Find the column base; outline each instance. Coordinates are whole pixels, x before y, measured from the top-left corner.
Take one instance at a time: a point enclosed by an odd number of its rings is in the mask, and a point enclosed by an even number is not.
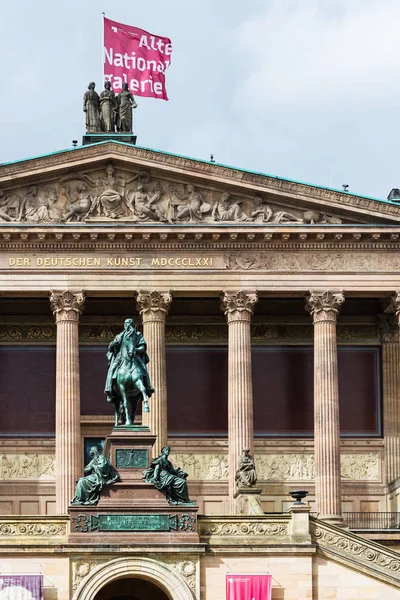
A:
[[[348,528],[347,524],[346,524],[341,516],[333,515],[318,515],[317,518],[322,521],[326,522],[331,525],[341,528]]]

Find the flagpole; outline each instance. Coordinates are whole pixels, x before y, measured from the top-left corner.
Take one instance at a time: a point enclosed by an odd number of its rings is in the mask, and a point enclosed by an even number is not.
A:
[[[102,30],[101,49],[101,85],[105,84],[104,83],[104,33],[104,24],[105,12],[102,12]]]

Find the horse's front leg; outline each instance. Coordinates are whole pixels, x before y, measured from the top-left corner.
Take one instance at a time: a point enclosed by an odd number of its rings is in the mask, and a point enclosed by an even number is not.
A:
[[[119,404],[116,402],[114,402],[113,405],[114,409],[115,421],[115,427],[117,427],[119,423]]]
[[[123,404],[125,413],[125,425],[132,425],[131,414],[130,406],[130,402],[126,393],[124,389],[123,390],[121,386],[121,395],[123,400]]]
[[[142,398],[143,412],[147,412],[146,413],[150,412],[148,401],[148,397],[146,392],[146,388],[141,380],[137,380],[137,386],[140,392],[141,392]]]

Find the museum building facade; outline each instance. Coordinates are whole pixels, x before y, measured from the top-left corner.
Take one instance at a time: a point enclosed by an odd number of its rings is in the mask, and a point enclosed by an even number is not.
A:
[[[339,589],[355,590],[352,597],[395,598],[399,590],[398,521],[382,536],[355,521],[400,514],[400,338],[400,205],[393,203],[138,147],[116,141],[105,141],[37,158],[0,165],[0,573],[42,573],[46,599],[103,600],[119,598],[223,598],[226,573],[272,573],[272,598],[341,598]],[[75,535],[67,512],[91,446],[101,447],[114,426],[113,411],[104,394],[107,344],[121,331],[125,317],[132,317],[144,335],[150,360],[148,367],[155,393],[139,421],[156,436],[153,457],[168,443],[173,461],[188,473],[189,492],[198,505],[197,538],[162,538],[155,532],[151,543],[125,535],[114,544]],[[238,490],[235,479],[239,457],[246,447],[255,459],[258,481],[253,490]],[[307,504],[294,506],[290,491],[307,489]],[[369,529],[368,537],[353,531]]]

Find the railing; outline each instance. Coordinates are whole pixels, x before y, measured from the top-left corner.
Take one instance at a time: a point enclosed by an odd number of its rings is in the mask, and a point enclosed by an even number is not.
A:
[[[400,530],[400,512],[343,512],[343,518],[350,530]]]

